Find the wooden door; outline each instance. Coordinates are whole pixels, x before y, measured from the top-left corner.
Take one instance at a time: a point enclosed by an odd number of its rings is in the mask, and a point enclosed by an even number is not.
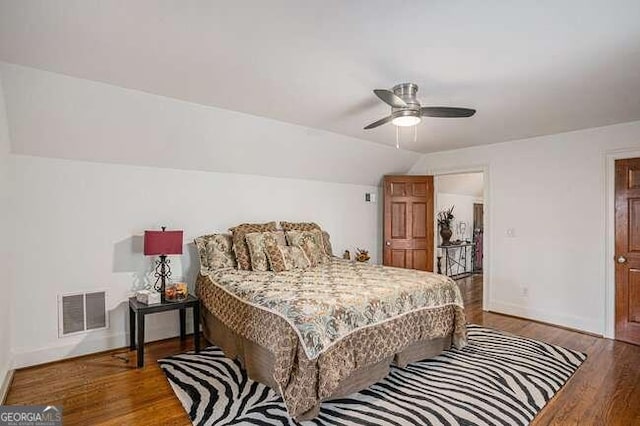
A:
[[[433,271],[434,221],[434,209],[433,176],[384,176],[384,230],[383,265],[429,271]]]
[[[616,161],[615,200],[615,240],[616,251],[615,256],[616,268],[615,272],[616,288],[616,339],[640,345],[640,158]]]
[[[478,203],[474,203],[473,206],[473,223],[474,221],[473,228],[474,226],[473,232],[477,229],[483,230],[483,211],[484,207],[483,204]]]

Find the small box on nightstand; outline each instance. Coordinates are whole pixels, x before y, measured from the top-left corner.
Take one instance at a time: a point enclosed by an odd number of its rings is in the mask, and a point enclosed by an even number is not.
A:
[[[145,290],[141,290],[136,292],[136,300],[141,303],[147,304],[148,305],[161,303],[161,297],[160,293],[153,291]]]

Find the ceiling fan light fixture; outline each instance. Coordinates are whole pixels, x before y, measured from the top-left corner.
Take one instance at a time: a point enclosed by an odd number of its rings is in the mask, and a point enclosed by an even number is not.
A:
[[[393,124],[400,127],[407,127],[414,126],[420,123],[421,122],[421,118],[420,116],[410,115],[404,115],[406,116],[401,116],[393,118],[392,120],[392,124]]]
[[[400,127],[413,127],[418,125],[421,121],[421,117],[454,118],[462,118],[474,116],[476,109],[457,107],[429,106],[423,107],[416,97],[418,86],[412,83],[404,83],[394,86],[392,90],[384,89],[376,89],[373,91],[376,96],[386,104],[391,107],[391,114],[364,127],[364,130],[373,129],[390,122],[394,125]]]

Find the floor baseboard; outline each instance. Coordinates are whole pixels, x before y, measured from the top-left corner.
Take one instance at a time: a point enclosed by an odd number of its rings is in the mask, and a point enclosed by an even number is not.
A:
[[[588,331],[570,327],[556,324],[549,322],[533,319],[522,316],[505,313],[493,310],[482,310],[485,312],[489,312],[495,314],[513,318],[527,321],[544,325],[552,326],[558,328],[590,336],[598,338],[606,338],[601,334],[594,333]]]
[[[12,382],[15,370],[11,369],[7,371],[7,372],[0,388],[0,405],[5,405],[6,399]]]

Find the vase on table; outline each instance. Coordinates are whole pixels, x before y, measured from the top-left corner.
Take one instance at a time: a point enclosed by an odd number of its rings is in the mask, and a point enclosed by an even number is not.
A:
[[[451,244],[450,240],[452,236],[453,232],[452,231],[449,227],[441,227],[440,231],[440,235],[442,239],[442,245],[449,245]]]

